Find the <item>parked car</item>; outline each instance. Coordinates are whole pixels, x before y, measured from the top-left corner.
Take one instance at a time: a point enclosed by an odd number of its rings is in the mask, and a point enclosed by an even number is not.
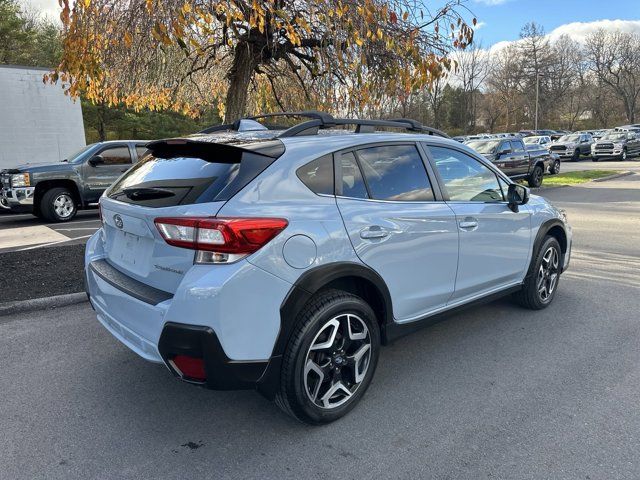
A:
[[[607,158],[616,158],[621,160],[625,160],[630,157],[640,155],[640,132],[628,131],[620,131],[618,132],[611,132],[600,138],[597,142],[592,145],[591,155],[594,162]]]
[[[591,145],[593,144],[593,140],[590,134],[586,133],[576,133],[567,135],[561,137],[550,145],[550,151],[558,155],[562,159],[569,159],[573,161],[578,161],[582,155],[591,155]]]
[[[547,147],[551,144],[551,140],[550,136],[546,135],[540,135],[536,136],[525,137],[523,140],[526,145],[537,145],[543,147]]]
[[[337,119],[319,112],[308,112],[309,120],[283,131],[241,132],[237,122],[217,133],[149,143],[151,154],[112,185],[100,200],[102,227],[88,241],[85,254],[87,293],[101,323],[120,341],[147,360],[164,364],[175,376],[190,383],[216,389],[256,388],[288,414],[312,425],[330,422],[344,416],[361,400],[374,375],[381,346],[464,305],[510,292],[527,309],[547,308],[557,293],[560,275],[569,264],[572,234],[564,213],[514,182],[481,155],[436,131],[411,120],[380,121]],[[323,134],[326,128],[355,124],[359,133]],[[405,130],[408,134],[374,131],[377,126]]]
[[[12,169],[5,169],[0,172],[0,195],[10,209],[17,212],[30,212],[51,222],[63,222],[71,220],[76,214],[78,209],[96,205],[105,189],[141,158],[146,150],[146,140],[135,141],[106,141],[88,145],[61,162],[41,164],[25,164]]]
[[[554,164],[547,148],[541,147],[531,151],[526,149],[522,139],[518,138],[482,140],[466,142],[466,145],[478,152],[500,169],[513,180],[525,179],[530,187],[538,187],[542,184],[545,171]]]
[[[572,132],[565,130],[559,130],[554,133],[550,135],[550,138],[553,140],[551,141],[556,141],[563,136],[572,133]]]

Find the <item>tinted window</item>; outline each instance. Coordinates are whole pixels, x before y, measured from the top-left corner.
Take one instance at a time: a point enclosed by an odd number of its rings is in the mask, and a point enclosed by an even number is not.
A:
[[[112,165],[131,164],[131,158],[129,148],[125,146],[110,148],[103,150],[98,154],[103,158],[105,165]]]
[[[398,145],[394,146],[381,146],[358,150],[357,154],[371,197],[378,200],[403,201],[434,201],[434,196],[424,165],[417,149],[414,145]]]
[[[332,195],[334,192],[334,181],[333,160],[332,155],[326,155],[315,160],[299,168],[296,173],[302,182],[311,190],[317,194],[328,194]]]
[[[340,156],[341,177],[342,181],[340,187],[342,196],[367,199],[368,196],[366,188],[354,154],[351,151]]]
[[[431,146],[430,148],[438,171],[442,179],[447,194],[451,201],[490,202],[505,201],[495,173],[490,169],[475,159],[461,152],[447,148]]]

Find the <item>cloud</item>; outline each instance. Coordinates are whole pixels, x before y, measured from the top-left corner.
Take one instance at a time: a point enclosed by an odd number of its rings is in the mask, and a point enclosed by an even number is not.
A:
[[[552,43],[556,41],[564,35],[581,44],[584,44],[588,35],[600,29],[608,31],[619,31],[640,34],[640,20],[616,20],[604,19],[590,22],[574,22],[562,25],[549,32],[546,36]],[[489,48],[490,52],[495,53],[513,44],[517,44],[520,40],[512,41],[501,41],[494,44]]]
[[[473,27],[474,29],[474,31],[480,30],[480,29],[485,27],[487,25],[486,22],[480,21]]]

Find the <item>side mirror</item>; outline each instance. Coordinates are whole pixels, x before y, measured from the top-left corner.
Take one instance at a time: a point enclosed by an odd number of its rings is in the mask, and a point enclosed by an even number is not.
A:
[[[521,185],[512,183],[513,184],[509,184],[507,196],[508,205],[511,210],[515,212],[519,212],[519,205],[523,205],[529,202],[529,189]]]
[[[100,155],[95,155],[89,159],[88,162],[91,166],[95,167],[98,165],[104,164],[104,158]]]

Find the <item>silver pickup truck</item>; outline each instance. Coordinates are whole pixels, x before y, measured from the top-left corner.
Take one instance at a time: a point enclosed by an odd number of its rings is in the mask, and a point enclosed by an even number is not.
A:
[[[29,212],[50,222],[63,222],[72,219],[80,208],[86,208],[97,203],[104,190],[125,172],[145,154],[147,141],[143,140],[130,141],[122,140],[95,143],[87,146],[61,162],[37,164],[28,164],[0,171],[0,197],[5,207],[17,212]]]

